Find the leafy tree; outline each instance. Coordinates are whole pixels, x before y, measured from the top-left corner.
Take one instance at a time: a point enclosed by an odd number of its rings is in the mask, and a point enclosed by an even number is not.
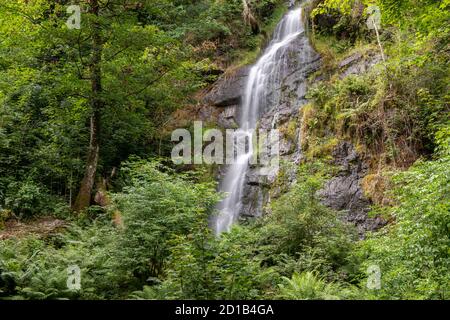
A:
[[[70,191],[79,184],[80,191],[74,202],[74,209],[78,211],[89,206],[98,166],[104,172],[116,166],[130,154],[149,152],[149,142],[159,134],[157,127],[167,121],[167,116],[183,102],[188,94],[202,85],[198,70],[203,68],[190,58],[189,47],[184,47],[180,41],[170,36],[149,21],[142,23],[139,16],[147,11],[148,6],[141,6],[140,2],[118,0],[101,3],[97,1],[81,1],[82,15],[81,29],[68,29],[65,24],[67,18],[65,1],[60,2],[37,0],[25,3],[5,1],[1,2],[3,23],[0,31],[6,40],[2,42],[2,107],[4,123],[3,128],[16,127],[11,116],[14,109],[18,111],[15,117],[26,125],[27,131],[2,131],[8,140],[26,139],[37,159],[46,154],[41,161],[43,166],[55,158],[67,159],[60,168],[54,168]],[[23,154],[24,161],[34,160],[29,154]],[[38,127],[29,125],[29,116]],[[85,166],[81,164],[82,158],[86,159]],[[13,89],[6,84],[14,83]],[[35,161],[30,169],[37,166]],[[24,168],[23,164],[16,165]]]

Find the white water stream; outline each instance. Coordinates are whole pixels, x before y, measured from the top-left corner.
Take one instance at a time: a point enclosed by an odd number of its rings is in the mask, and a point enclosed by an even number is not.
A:
[[[249,160],[253,154],[253,149],[251,136],[261,114],[271,107],[280,94],[283,77],[288,67],[285,59],[281,59],[289,48],[289,44],[297,38],[303,31],[301,9],[295,9],[288,12],[279,23],[274,33],[272,40],[257,62],[251,69],[248,78],[241,108],[239,123],[240,128],[235,133],[238,143],[245,143],[245,137],[249,137],[247,151],[236,159],[235,163],[230,165],[222,181],[220,191],[226,193],[227,197],[218,204],[219,214],[215,217],[214,224],[216,234],[228,231],[239,216],[242,208],[242,199],[246,174],[249,168]]]

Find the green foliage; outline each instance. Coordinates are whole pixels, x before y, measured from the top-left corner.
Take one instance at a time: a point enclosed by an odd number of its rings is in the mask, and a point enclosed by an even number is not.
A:
[[[375,157],[382,158],[382,162],[401,167],[407,167],[414,162],[419,154],[432,152],[435,148],[433,137],[439,127],[448,122],[446,79],[444,60],[438,59],[427,61],[419,68],[415,63],[411,64],[406,60],[393,58],[382,67],[376,67],[366,74],[360,75],[350,75],[342,79],[332,79],[326,82],[320,82],[308,91],[308,96],[313,102],[314,111],[305,124],[310,130],[309,134],[322,138],[330,135],[328,129],[345,139],[351,139],[358,144],[364,145],[369,152]]]
[[[211,183],[195,184],[192,180],[164,172],[168,170],[156,162],[137,161],[124,164],[122,170],[129,175],[129,185],[124,188],[122,193],[112,196],[123,216],[125,226],[124,235],[121,241],[121,245],[129,250],[124,250],[124,255],[121,259],[123,266],[144,280],[151,276],[155,277],[161,274],[170,250],[169,240],[175,237],[190,234],[194,226],[206,220],[210,212],[217,201],[218,197]]]
[[[348,278],[348,274],[353,267],[347,260],[351,250],[351,233],[346,225],[337,218],[335,214],[319,204],[314,195],[321,183],[320,175],[324,171],[321,165],[303,167],[304,172],[293,190],[278,199],[273,205],[272,214],[259,221],[243,226],[234,226],[230,233],[225,233],[214,239],[210,234],[206,220],[195,228],[192,233],[175,238],[163,282],[152,286],[147,286],[141,291],[133,293],[133,297],[148,299],[244,299],[275,298],[280,294],[277,284],[282,282],[281,276],[290,276],[295,272],[312,271],[322,272],[329,279],[341,281]],[[317,177],[307,179],[308,174],[317,173]]]
[[[450,2],[447,0],[440,1],[426,0],[380,0],[376,2],[381,8],[382,17],[384,22],[394,25],[408,32],[412,29],[416,32],[413,33],[416,42],[424,43],[431,39],[436,40],[442,37],[448,37],[449,29],[448,20],[449,22],[449,10]]]
[[[396,222],[379,234],[375,234],[369,239],[362,243],[359,252],[363,268],[373,264],[379,265],[382,274],[380,290],[369,293],[369,297],[387,299],[450,299],[450,280],[448,271],[450,267],[450,228],[450,208],[449,204],[450,184],[450,158],[446,155],[440,159],[426,162],[420,161],[407,171],[395,175],[394,180],[396,186],[393,191],[397,203],[389,210]]]
[[[119,293],[119,285],[123,274],[120,270],[120,263],[114,254],[118,250],[116,241],[117,231],[108,224],[98,222],[86,229],[76,225],[72,225],[67,233],[53,239],[49,242],[33,237],[18,240],[14,239],[0,241],[0,289],[1,295],[16,299],[24,298],[29,299],[75,299],[83,298],[87,299],[110,298]],[[81,291],[69,290],[67,286],[68,275],[67,268],[72,265],[78,265],[81,270]]]
[[[448,37],[448,1],[382,1],[374,3],[380,5],[382,17],[381,40],[388,57],[386,62],[366,73],[344,77],[337,66],[342,58],[349,57],[356,51],[362,52],[363,61],[368,58],[359,45],[343,53],[334,50],[327,59],[340,59],[327,64],[323,74],[328,80],[316,84],[307,95],[312,101],[307,110],[304,123],[307,142],[304,146],[310,154],[313,141],[326,141],[337,136],[341,139],[352,140],[371,158],[370,164],[373,169],[378,171],[386,166],[406,168],[415,163],[408,171],[394,174],[392,191],[387,191],[392,203],[380,209],[393,223],[358,244],[359,248],[351,259],[357,265],[361,263],[359,277],[353,270],[354,278],[362,277],[361,288],[366,288],[366,269],[373,264],[381,267],[381,290],[361,289],[361,297],[372,299],[448,299],[449,240],[448,233],[449,212],[448,201],[449,190],[448,153],[448,54],[441,50]],[[332,22],[327,32],[320,28],[321,36],[314,39],[320,45],[340,42],[346,44],[336,31],[344,16],[350,14],[348,1],[320,1],[321,5],[311,14],[317,19],[325,14]],[[422,155],[429,155],[435,151],[434,161],[417,160]]]
[[[349,44],[354,44],[357,40],[366,39],[369,33],[366,24],[367,18],[364,11],[366,1],[352,0],[318,0],[310,3],[306,8],[311,23],[313,27],[313,32],[312,37],[315,42],[316,35],[334,36],[340,40],[348,43]]]
[[[448,68],[449,1],[413,0],[392,1],[317,0],[306,10],[311,19],[313,44],[324,57],[322,79],[307,92],[310,102],[302,111],[302,146],[306,157],[300,166],[292,164],[281,172],[277,184],[283,194],[273,194],[266,216],[234,226],[231,232],[214,237],[208,225],[219,197],[210,175],[201,171],[180,173],[158,162],[129,156],[152,157],[168,147],[163,145],[164,127],[174,110],[195,102],[192,95],[214,81],[222,68],[252,62],[285,9],[284,0],[249,0],[245,11],[242,0],[176,0],[126,1],[113,0],[101,9],[99,17],[84,11],[81,30],[66,29],[66,1],[33,0],[25,1],[0,0],[0,224],[13,217],[30,219],[42,213],[67,217],[67,210],[83,174],[91,112],[90,62],[93,58],[92,27],[96,22],[104,41],[101,61],[102,93],[99,176],[108,177],[119,167],[119,179],[113,176],[110,207],[92,206],[77,218],[69,218],[67,228],[56,236],[13,238],[0,241],[0,297],[7,299],[330,299],[450,299],[449,161]],[[352,140],[372,158],[371,168],[411,168],[393,175],[394,188],[387,193],[392,202],[379,209],[392,223],[358,242],[354,229],[335,212],[321,205],[316,193],[336,169],[315,159],[330,159],[331,151],[340,139]],[[358,52],[363,61],[374,57],[380,50],[374,34],[366,28],[366,5],[379,4],[382,13],[381,44],[388,60],[365,74],[343,77],[338,63]],[[381,267],[381,289],[366,290],[366,269],[373,264]],[[78,265],[81,271],[81,290],[69,290],[67,266]],[[296,184],[288,186],[288,171],[298,170]],[[291,122],[284,132],[293,140],[296,123]]]
[[[251,244],[251,240],[254,236],[249,230],[236,227],[230,234],[222,235],[221,239],[215,239],[209,236],[205,225],[195,233],[187,237],[181,237],[175,240],[167,272],[167,277],[161,285],[153,288],[147,287],[141,292],[136,293],[137,297],[149,299],[254,299],[262,297],[270,297],[277,280],[278,276],[273,269],[261,268],[261,258],[255,255],[254,248]]]
[[[312,272],[305,272],[300,274],[294,273],[291,279],[283,276],[284,283],[280,284],[280,293],[279,298],[293,300],[338,300],[342,297],[345,297],[345,293],[349,292],[348,290],[344,290],[339,284],[333,283],[327,283],[322,279]]]
[[[261,40],[258,35],[253,32],[251,27],[244,22],[243,15],[243,0],[213,1],[209,0],[191,1],[182,1],[167,2],[160,1],[161,15],[158,25],[173,37],[180,39],[194,47],[196,53],[203,58],[213,58],[217,62],[226,66],[235,62],[239,55],[250,50],[258,49]],[[274,13],[284,2],[279,0],[265,0],[259,1],[249,0],[248,4],[253,15],[264,32],[266,25],[271,24]]]
[[[263,225],[259,228],[260,237],[257,243],[257,247],[264,255],[264,263],[270,266],[275,264],[282,274],[289,275],[296,271],[300,273],[304,271],[313,270],[319,271],[324,275],[337,279],[346,278],[351,267],[347,260],[350,253],[355,235],[353,229],[339,218],[333,211],[320,204],[316,194],[324,181],[326,171],[328,167],[318,163],[306,164],[299,168],[298,180],[291,190],[274,201],[271,206],[271,214],[266,217]]]
[[[167,259],[176,246],[174,239],[183,236],[188,236],[197,225],[205,225],[209,213],[218,196],[210,184],[197,184],[193,177],[175,176],[158,162],[135,161],[125,164],[124,170],[129,178],[129,185],[122,193],[114,195],[114,199],[123,211],[124,223],[123,229],[112,226],[109,215],[99,215],[93,222],[82,218],[72,224],[67,231],[54,238],[47,239],[29,238],[0,241],[0,293],[4,296],[11,298],[53,299],[57,298],[88,299],[123,298],[129,293],[142,287],[153,276],[160,276]],[[67,266],[78,265],[81,270],[81,290],[73,291],[68,289],[66,284],[68,277]]]
[[[101,74],[102,82],[102,107],[101,115],[99,175],[108,176],[114,168],[131,155],[146,156],[165,149],[161,144],[164,127],[173,111],[192,102],[192,94],[216,79],[212,70],[219,70],[210,61],[214,58],[219,65],[230,63],[238,52],[256,49],[259,43],[249,27],[242,20],[242,0],[224,1],[157,0],[147,1],[129,1],[125,6],[122,0],[114,0],[102,5],[99,18],[85,9],[82,13],[82,29],[69,29],[65,26],[67,1],[57,2],[46,0],[18,1],[0,0],[0,38],[0,180],[0,207],[8,207],[16,201],[15,196],[6,204],[6,193],[16,193],[21,187],[9,183],[38,185],[41,191],[64,198],[66,202],[73,201],[84,172],[84,159],[89,140],[89,119],[92,113],[91,106],[90,62],[93,56],[91,25],[98,23],[102,40]],[[251,3],[252,9],[262,25],[267,24],[280,1],[266,0]],[[78,1],[83,9],[90,7],[88,0]]]
[[[315,15],[327,13],[331,10],[336,10],[341,12],[345,14],[350,14],[353,6],[354,6],[357,1],[353,0],[324,0],[323,2],[318,4],[316,8],[312,11],[312,16],[317,16]]]
[[[8,185],[8,190],[5,199],[5,206],[9,208],[21,216],[30,216],[45,212],[47,208],[52,206],[52,202],[54,199],[40,186],[31,181],[26,181],[22,183],[13,182]]]

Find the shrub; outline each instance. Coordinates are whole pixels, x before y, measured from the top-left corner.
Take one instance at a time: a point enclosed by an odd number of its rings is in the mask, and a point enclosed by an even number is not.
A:
[[[117,232],[112,226],[100,222],[96,222],[88,228],[81,228],[75,224],[70,227],[68,232],[52,239],[42,239],[32,236],[22,239],[13,239],[0,241],[0,294],[9,298],[20,299],[59,299],[63,298],[78,299],[82,298],[87,299],[109,298],[116,297],[120,294],[118,289],[124,278],[120,268],[120,261],[116,258],[117,246]],[[70,290],[67,285],[68,275],[67,268],[72,265],[77,265],[81,272],[81,290]]]
[[[152,287],[146,286],[144,290],[135,293],[135,297],[149,299],[223,299],[228,300],[269,298],[273,296],[273,289],[279,280],[279,276],[274,269],[261,267],[261,257],[254,253],[259,250],[253,246],[255,234],[252,230],[244,227],[236,226],[228,234],[222,234],[220,238],[211,237],[207,231],[201,228],[207,228],[206,223],[190,236],[182,236],[174,240],[174,244],[167,268],[167,276],[162,284]]]
[[[150,276],[161,276],[174,243],[175,238],[189,235],[200,222],[203,226],[207,221],[207,216],[217,200],[217,194],[209,183],[197,184],[193,176],[174,175],[159,163],[135,160],[124,165],[124,170],[127,174],[127,185],[121,193],[112,196],[122,211],[124,222],[124,229],[114,227],[109,214],[97,214],[94,220],[81,217],[72,223],[66,232],[55,237],[44,239],[33,237],[0,241],[0,294],[9,298],[44,299],[68,298],[75,299],[84,299],[125,298],[131,292],[140,288],[151,280]],[[67,286],[68,273],[67,268],[72,265],[77,265],[81,272],[81,290],[69,290]]]
[[[440,159],[433,161],[420,161],[407,171],[394,175],[395,186],[393,196],[397,203],[388,210],[396,221],[382,232],[375,234],[369,239],[362,243],[359,252],[359,258],[363,260],[363,271],[372,264],[379,265],[382,274],[380,290],[366,293],[371,298],[394,299],[450,299],[450,277],[448,271],[450,267],[449,249],[450,245],[450,207],[448,199],[450,192],[450,159],[448,155]]]
[[[5,201],[5,207],[10,209],[20,217],[30,217],[34,215],[47,213],[51,212],[54,202],[58,202],[57,197],[51,196],[48,190],[43,186],[31,180],[27,180],[23,182],[11,182],[8,186]]]
[[[341,273],[348,263],[347,259],[352,249],[352,242],[355,238],[354,229],[348,224],[342,221],[335,212],[321,205],[315,194],[324,181],[323,173],[326,169],[321,165],[316,164],[302,166],[298,169],[300,173],[297,182],[290,191],[274,201],[271,206],[272,213],[266,217],[258,232],[260,236],[257,246],[264,256],[264,263],[269,266],[274,264],[286,274],[291,274],[295,271],[317,270],[328,276],[341,277]]]
[[[284,283],[278,285],[280,290],[279,297],[280,299],[301,300],[338,300],[342,296],[346,296],[350,291],[345,289],[340,285],[336,283],[327,283],[315,273],[311,272],[304,272],[300,274],[294,273],[291,279],[283,276]]]
[[[123,216],[125,230],[120,244],[124,248],[121,260],[124,267],[132,271],[135,276],[143,280],[151,276],[157,276],[161,274],[170,251],[169,240],[178,236],[191,234],[193,228],[199,220],[206,220],[218,199],[213,183],[196,183],[186,176],[170,174],[170,170],[157,162],[137,161],[125,163],[122,169],[129,177],[129,185],[125,187],[121,193],[112,196]]]

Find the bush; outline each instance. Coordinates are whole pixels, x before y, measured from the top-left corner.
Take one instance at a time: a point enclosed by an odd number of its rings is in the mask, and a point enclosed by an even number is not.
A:
[[[113,199],[122,211],[125,229],[114,227],[110,215],[98,214],[94,221],[81,217],[72,223],[66,232],[55,237],[44,239],[33,237],[0,241],[0,295],[9,298],[44,299],[68,298],[75,299],[99,299],[124,298],[150,281],[152,276],[161,276],[168,257],[172,250],[175,238],[189,235],[199,223],[203,225],[207,222],[207,218],[218,197],[211,183],[197,184],[193,176],[174,175],[159,163],[137,160],[125,164],[123,169],[127,174],[127,184],[122,193],[113,195]],[[81,272],[81,290],[69,290],[67,286],[68,273],[67,268],[72,265],[77,265]]]
[[[340,285],[336,283],[327,283],[315,273],[311,272],[304,272],[300,274],[294,273],[291,279],[284,277],[284,283],[279,285],[280,290],[279,299],[300,300],[338,300],[342,297],[345,297],[349,294],[350,290],[346,290]]]
[[[22,182],[11,182],[8,186],[6,196],[4,201],[5,203],[5,207],[11,210],[21,217],[30,217],[34,215],[41,214],[51,213],[55,203],[59,202],[57,197],[51,195],[45,187],[30,180]]]
[[[272,213],[261,220],[233,227],[231,231],[217,238],[211,237],[206,220],[199,221],[193,232],[187,235],[181,235],[172,240],[171,250],[162,283],[156,283],[152,286],[147,286],[141,291],[135,293],[133,297],[149,299],[244,299],[275,298],[278,292],[277,285],[282,282],[281,275],[290,276],[295,272],[319,272],[329,280],[338,281],[348,280],[353,267],[348,262],[352,247],[352,229],[340,220],[335,213],[319,204],[315,194],[323,181],[319,173],[325,171],[323,165],[303,166],[297,183],[291,191],[274,201],[271,207]],[[323,297],[330,298],[329,291],[323,291]]]
[[[218,198],[213,185],[209,183],[197,184],[190,178],[180,175],[171,175],[169,169],[156,162],[136,161],[125,163],[122,169],[129,177],[129,185],[123,189],[123,193],[115,194],[113,198],[118,208],[122,212],[125,227],[124,234],[121,241],[121,245],[124,249],[121,260],[124,267],[133,272],[135,276],[143,280],[151,276],[155,277],[161,275],[167,258],[170,252],[169,240],[178,236],[190,234],[194,226],[201,220],[206,221]]]
[[[167,269],[167,277],[161,285],[155,288],[146,288],[138,296],[147,298],[192,299],[224,299],[228,300],[270,298],[273,294],[273,288],[279,280],[279,276],[273,268],[261,268],[261,257],[254,253],[258,250],[251,244],[255,235],[253,230],[236,226],[231,232],[216,239],[208,236],[208,232],[200,229],[190,237],[179,237],[175,242]]]
[[[448,199],[450,191],[450,158],[448,154],[441,159],[433,161],[419,161],[412,168],[405,172],[396,174],[394,178],[395,187],[393,195],[397,203],[388,210],[396,221],[382,232],[375,234],[369,239],[362,243],[359,252],[359,258],[364,261],[362,271],[371,265],[379,265],[382,274],[380,290],[366,293],[369,298],[395,299],[450,299],[450,277],[448,271],[450,267],[449,249],[450,245],[450,207]]]
[[[81,228],[75,224],[70,227],[68,232],[52,239],[42,239],[35,237],[29,237],[21,240],[13,239],[0,241],[0,295],[15,299],[59,299],[63,298],[78,299],[93,299],[117,297],[120,293],[119,288],[120,284],[124,282],[124,276],[120,268],[120,262],[115,254],[118,250],[117,243],[117,231],[110,225],[99,222],[96,222],[88,228]],[[67,283],[69,274],[67,268],[76,264],[81,270],[81,290],[69,290]]]
[[[347,272],[348,263],[347,259],[352,249],[352,242],[356,237],[354,230],[350,225],[342,221],[336,213],[322,205],[316,197],[316,193],[324,181],[324,173],[327,168],[317,164],[305,165],[299,168],[300,173],[297,182],[290,191],[274,201],[271,206],[271,214],[266,217],[263,225],[258,232],[260,236],[257,246],[264,256],[264,264],[269,265],[278,265],[279,271],[290,276],[294,271],[302,272],[315,270],[320,272],[324,275],[337,278],[344,277]]]

